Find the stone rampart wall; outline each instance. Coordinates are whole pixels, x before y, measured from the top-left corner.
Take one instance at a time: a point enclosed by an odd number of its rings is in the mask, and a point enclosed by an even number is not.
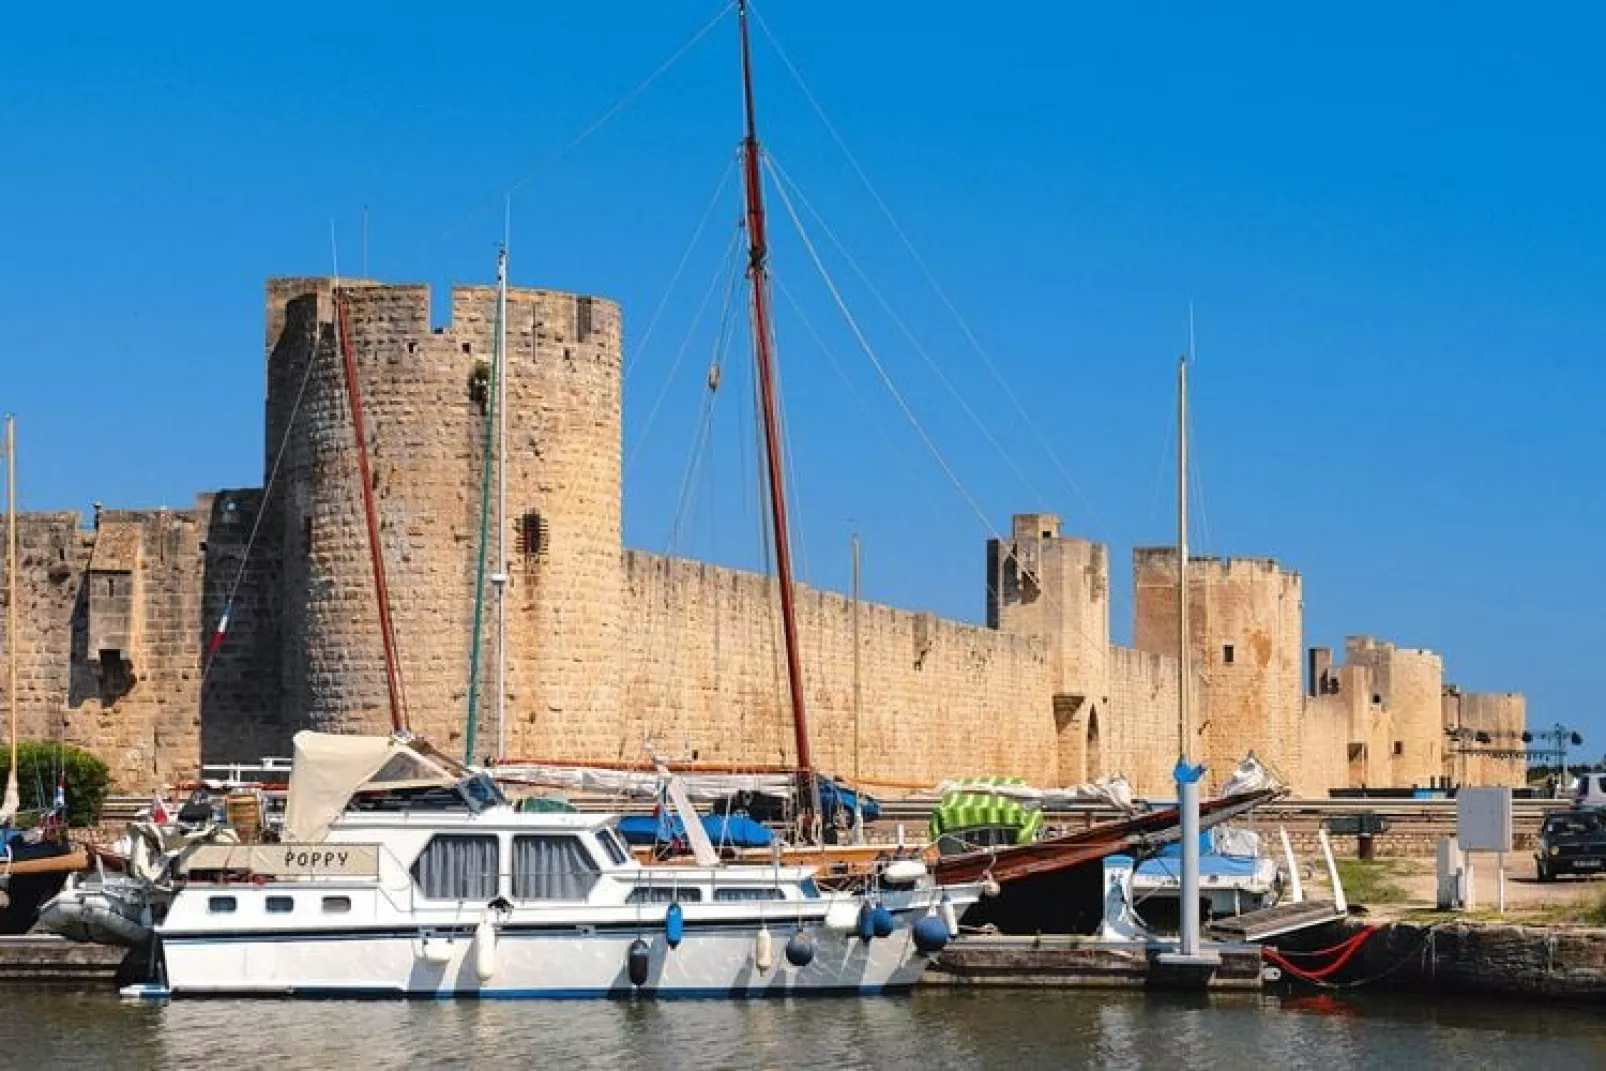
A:
[[[1018,774],[1037,784],[1053,783],[1057,770],[1047,652],[1040,641],[867,602],[859,606],[860,716],[854,724],[854,604],[839,594],[802,587],[796,593],[811,741],[817,767],[850,777],[857,766],[867,779],[926,786],[967,774]],[[702,761],[791,764],[795,754],[775,583],[761,575],[628,550],[624,555],[621,699],[619,718],[572,725],[568,754],[582,758],[627,760],[641,756],[644,738],[671,755],[694,749]]]

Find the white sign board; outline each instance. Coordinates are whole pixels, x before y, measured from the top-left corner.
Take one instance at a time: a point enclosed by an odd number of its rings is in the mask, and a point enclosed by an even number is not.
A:
[[[1457,793],[1457,842],[1462,851],[1508,852],[1512,850],[1513,830],[1511,788],[1462,788]]]
[[[378,875],[379,850],[377,845],[324,843],[309,844],[208,844],[192,847],[181,859],[186,872],[229,870],[274,877],[374,877]]]

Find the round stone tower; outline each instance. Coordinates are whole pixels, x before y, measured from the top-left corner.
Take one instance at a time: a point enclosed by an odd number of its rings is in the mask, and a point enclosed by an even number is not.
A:
[[[508,752],[563,755],[586,743],[575,735],[615,721],[617,701],[609,665],[615,648],[620,560],[620,312],[613,302],[551,291],[520,289],[509,292],[507,336]],[[468,680],[495,293],[490,287],[454,289],[450,326],[431,329],[429,288],[342,281],[364,412],[395,630],[411,727],[452,752],[460,750],[466,725]],[[290,428],[274,501],[285,534],[281,603],[282,678],[286,723],[337,731],[384,731],[389,725],[385,668],[341,357],[336,342],[333,282],[324,278],[275,280],[269,284],[268,462]],[[477,754],[495,752],[495,616],[487,596]]]

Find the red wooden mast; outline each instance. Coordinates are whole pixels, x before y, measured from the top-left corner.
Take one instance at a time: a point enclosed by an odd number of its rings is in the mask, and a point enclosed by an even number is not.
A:
[[[813,835],[814,820],[820,815],[820,797],[810,749],[800,651],[795,617],[793,581],[785,498],[784,469],[774,382],[767,262],[767,240],[761,182],[759,142],[757,138],[746,0],[738,0],[738,8],[746,130],[743,142],[743,157],[750,261],[749,266],[752,330],[762,410],[773,530],[787,661],[788,679],[795,734],[801,814],[799,826],[806,838]]]
[[[376,510],[356,364],[348,328],[346,302],[343,292],[338,286],[335,291],[336,321],[344,371],[345,386],[353,424],[374,583],[385,657],[392,729],[396,734],[406,734],[409,730],[402,688]]]

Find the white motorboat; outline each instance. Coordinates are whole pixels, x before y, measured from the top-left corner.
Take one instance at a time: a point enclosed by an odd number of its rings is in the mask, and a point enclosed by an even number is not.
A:
[[[952,919],[979,896],[980,886],[938,887],[927,877],[863,894],[821,891],[807,866],[721,865],[710,846],[687,866],[638,864],[604,815],[515,812],[485,774],[473,773],[416,739],[298,734],[282,844],[201,846],[187,855],[186,874],[158,931],[172,994],[215,994],[575,997],[641,994],[717,996],[894,991],[911,987],[951,933]]]
[[[1207,832],[1202,839],[1207,842],[1199,856],[1199,892],[1201,901],[1208,907],[1208,918],[1226,918],[1272,906],[1281,898],[1284,877],[1275,859],[1264,852],[1258,831],[1222,826]],[[1144,918],[1175,919],[1181,883],[1180,853],[1175,846],[1169,846],[1160,853],[1139,863],[1130,875],[1130,897]]]

